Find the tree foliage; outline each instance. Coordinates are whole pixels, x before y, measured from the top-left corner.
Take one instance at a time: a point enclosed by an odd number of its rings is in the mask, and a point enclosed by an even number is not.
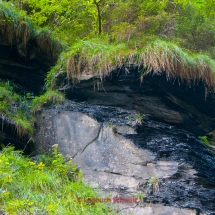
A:
[[[40,26],[49,28],[52,34],[72,45],[78,39],[84,39],[93,37],[97,34],[108,34],[111,41],[129,42],[131,39],[136,40],[140,37],[156,35],[161,38],[175,41],[184,47],[196,52],[205,51],[213,53],[215,29],[214,30],[215,14],[214,10],[215,2],[211,0],[149,0],[87,0],[72,0],[74,1],[64,0],[60,1],[56,0],[49,1],[45,0],[11,0],[10,2],[23,11],[28,14],[33,22]]]

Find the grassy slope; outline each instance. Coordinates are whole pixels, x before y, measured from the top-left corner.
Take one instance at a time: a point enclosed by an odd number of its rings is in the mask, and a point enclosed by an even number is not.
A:
[[[94,198],[98,197],[96,191],[85,185],[81,181],[81,173],[76,170],[76,168],[71,161],[65,162],[63,156],[58,151],[58,147],[54,145],[52,155],[42,155],[35,161],[23,156],[21,151],[13,151],[13,147],[6,147],[0,153],[0,209],[3,209],[8,215],[40,214],[74,215],[91,214],[107,214],[108,208],[104,203],[99,203],[93,204],[84,202],[83,200],[89,198]]]

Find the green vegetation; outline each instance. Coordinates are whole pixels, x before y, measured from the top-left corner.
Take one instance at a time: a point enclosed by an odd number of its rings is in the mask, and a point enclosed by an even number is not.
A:
[[[63,53],[61,59],[57,65],[48,76],[48,86],[55,87],[53,83],[57,73],[59,72],[59,68],[66,71],[67,75],[67,78],[71,78],[74,80],[79,80],[83,74],[91,74],[96,77],[100,77],[101,79],[115,69],[123,67],[126,71],[130,66],[138,67],[141,74],[141,78],[152,71],[154,74],[159,73],[166,72],[167,79],[173,79],[179,76],[181,80],[186,82],[189,84],[192,80],[192,83],[197,84],[200,80],[204,81],[206,87],[209,91],[214,90],[215,84],[215,78],[214,74],[215,68],[215,61],[210,58],[206,55],[198,54],[192,54],[172,43],[156,39],[157,40],[145,42],[145,46],[140,43],[144,41],[138,41],[140,44],[136,43],[136,48],[129,48],[128,44],[124,43],[116,44],[109,44],[106,38],[94,38],[86,41],[81,40],[71,47],[69,52]]]
[[[142,125],[142,121],[145,116],[145,114],[137,113],[135,116],[135,120],[137,124]]]
[[[46,29],[40,30],[36,29],[35,26],[29,18],[25,16],[24,11],[19,10],[14,7],[12,7],[11,3],[5,2],[0,2],[0,35],[2,39],[3,37],[4,42],[13,45],[17,45],[20,55],[26,57],[28,53],[29,46],[34,43],[35,47],[39,50],[48,54],[51,58],[57,59],[60,53],[63,49],[63,45],[56,40],[52,38],[49,31],[45,30]]]
[[[151,177],[148,182],[147,184],[150,188],[152,186],[153,193],[155,193],[159,191],[159,178],[155,177]]]
[[[61,103],[64,99],[64,97],[60,92],[52,90],[48,90],[48,91],[41,95],[42,96],[37,96],[32,100],[32,104],[31,109],[32,107],[32,112],[34,112],[34,113],[41,110],[43,106],[44,107],[45,107]]]
[[[20,95],[15,92],[18,91],[17,86],[12,83],[8,81],[6,82],[0,81],[0,112],[2,119],[9,120],[13,123],[15,127],[16,133],[19,137],[20,138],[25,138],[25,136],[29,134],[32,135],[33,133],[33,120],[34,120],[30,113],[30,104],[27,98],[28,94],[24,95]],[[2,129],[4,129],[4,122],[3,120]]]
[[[60,215],[71,214],[107,214],[108,207],[102,203],[90,204],[83,201],[80,199],[93,198],[98,197],[95,190],[93,190],[88,186],[84,185],[81,180],[81,172],[77,171],[75,166],[70,159],[67,163],[63,156],[58,152],[58,148],[55,144],[53,147],[53,152],[49,155],[43,155],[35,160],[23,156],[21,151],[14,151],[12,147],[5,147],[0,153],[0,208],[4,210],[8,214],[56,214]]]
[[[52,105],[58,104],[64,100],[64,95],[63,95],[57,91],[49,90],[45,93],[32,99],[32,96],[28,93],[19,92],[20,90],[16,85],[11,82],[7,81],[0,81],[0,115],[3,120],[2,124],[3,123],[1,128],[4,129],[4,120],[8,120],[14,124],[14,128],[16,133],[19,138],[24,140],[26,138],[30,139],[30,136],[33,135],[34,130],[33,126],[34,122],[34,118],[33,114],[42,109],[42,107],[46,107]]]
[[[16,135],[24,139],[26,135],[33,134],[34,113],[47,106],[61,103],[65,97],[56,90],[62,86],[57,84],[57,76],[63,73],[70,83],[76,84],[85,74],[90,75],[99,79],[98,88],[101,84],[104,77],[116,69],[122,69],[127,73],[131,67],[138,68],[140,75],[140,81],[149,73],[159,74],[165,72],[168,80],[178,78],[183,82],[197,84],[200,80],[205,84],[206,93],[215,91],[215,14],[214,10],[215,2],[211,0],[198,1],[194,0],[91,0],[64,0],[60,1],[54,0],[50,1],[44,0],[14,0],[4,1],[0,0],[0,37],[3,44],[16,46],[19,54],[23,57],[27,57],[32,47],[40,53],[45,53],[57,63],[47,74],[45,88],[45,93],[32,99],[28,93],[23,92],[10,82],[0,82],[0,112],[2,120],[8,120],[14,124]],[[22,156],[21,152],[16,152],[11,147],[3,149],[0,155],[0,207],[10,214],[103,214],[108,209],[101,204],[90,205],[76,200],[78,198],[96,197],[95,192],[81,182],[79,174],[71,163],[65,162],[55,146],[52,155],[43,155],[35,162]],[[153,176],[147,184],[153,188],[153,192],[159,191],[159,179]],[[128,119],[140,124],[144,116],[139,114]],[[207,136],[198,137],[208,146]],[[109,126],[114,128],[114,124]]]
[[[204,82],[207,92],[214,92],[215,80],[214,74],[215,68],[214,56],[215,38],[215,15],[212,9],[215,5],[210,0],[200,1],[162,0],[163,1],[143,0],[132,1],[124,0],[120,0],[116,2],[112,0],[92,0],[88,1],[80,0],[70,1],[66,0],[62,1],[28,0],[11,0],[10,2],[0,2],[1,14],[0,13],[2,27],[0,34],[12,44],[17,44],[21,53],[27,54],[28,44],[34,42],[41,51],[46,52],[59,61],[48,74],[46,80],[46,87],[50,90],[57,90],[55,78],[60,71],[66,72],[68,79],[72,79],[73,83],[79,81],[83,74],[91,74],[102,79],[104,75],[108,75],[113,70],[119,68],[123,68],[127,71],[130,66],[139,67],[141,78],[150,72],[159,73],[166,72],[167,79],[174,79],[178,77],[189,84],[191,82],[195,84],[200,81]],[[62,43],[56,42],[52,37],[60,39]],[[34,25],[39,25],[40,30],[35,29]],[[58,55],[64,50],[60,57]],[[62,44],[68,44],[63,47]]]
[[[207,146],[210,146],[210,142],[208,141],[207,136],[200,136],[198,137],[202,142],[203,143]]]
[[[139,200],[143,200],[143,199],[145,196],[145,194],[140,192],[137,194],[137,196]]]
[[[6,1],[0,1],[0,33],[3,43],[16,46],[20,55],[26,57],[32,46],[42,53],[46,53],[53,59],[57,61],[56,65],[49,71],[45,80],[46,93],[34,99],[31,105],[24,96],[20,96],[4,84],[0,86],[0,112],[2,116],[12,120],[16,126],[17,134],[22,137],[28,133],[33,134],[31,114],[27,114],[32,108],[33,113],[42,109],[42,107],[59,103],[63,100],[63,96],[56,90],[62,86],[57,84],[57,78],[59,74],[63,73],[70,83],[77,83],[83,75],[90,75],[101,79],[97,84],[100,88],[104,77],[116,69],[124,69],[127,73],[131,67],[139,68],[140,80],[149,73],[159,74],[165,72],[168,80],[173,80],[178,77],[181,82],[196,84],[201,80],[205,86],[206,93],[215,91],[215,57],[214,53],[215,41],[215,15],[214,11],[215,3],[210,0],[199,1],[189,0],[164,0],[160,1],[148,0],[121,0],[117,1],[111,0],[76,0],[72,1],[66,0],[62,1],[30,0],[10,0]]]

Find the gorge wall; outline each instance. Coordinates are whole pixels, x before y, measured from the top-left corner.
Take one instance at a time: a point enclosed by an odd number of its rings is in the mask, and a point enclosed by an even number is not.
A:
[[[119,196],[123,198],[137,197],[140,192],[145,196],[143,201],[135,204],[127,203],[121,203],[117,205],[117,214],[215,214],[215,188],[215,159],[213,146],[207,147],[196,137],[212,132],[215,128],[214,119],[214,100],[212,95],[205,96],[204,84],[200,82],[198,86],[189,86],[178,79],[167,82],[165,74],[158,76],[146,76],[141,84],[137,70],[131,69],[128,75],[123,71],[114,71],[111,76],[106,78],[99,88],[94,88],[100,79],[90,78],[83,78],[80,82],[67,84],[61,76],[62,80],[58,80],[62,85],[61,90],[65,92],[72,101],[67,101],[62,105],[46,109],[37,115],[36,150],[41,152],[49,150],[53,144],[58,144],[62,153],[66,156],[71,157],[83,172],[85,181],[99,190],[105,198],[110,194],[114,197]],[[149,186],[149,181],[154,178],[158,180]]]
[[[74,163],[83,171],[85,181],[95,187],[105,198],[109,195],[125,197],[137,197],[140,193],[144,195],[143,201],[136,203],[121,203],[117,205],[117,213],[138,214],[206,214],[215,215],[215,161],[213,141],[213,136],[215,128],[215,98],[209,91],[206,95],[204,83],[200,81],[197,85],[184,83],[179,79],[167,80],[164,73],[154,76],[152,74],[145,76],[141,83],[140,74],[137,69],[132,67],[128,69],[118,69],[114,71],[101,82],[100,78],[85,75],[78,80],[65,80],[65,72],[60,72],[56,78],[56,83],[61,91],[65,93],[69,100],[64,102],[61,106],[54,106],[43,110],[37,114],[34,153],[40,153],[50,150],[53,144],[59,144],[60,149],[63,154],[72,158]],[[13,80],[24,88],[37,94],[43,85],[46,72],[54,61],[43,60],[43,54],[30,59],[19,58],[16,47],[11,47],[1,44],[0,55],[0,77]],[[24,148],[26,144],[14,138],[13,133],[13,124],[7,120],[7,125],[0,133],[0,141],[4,143],[11,142],[19,148]],[[211,139],[211,146],[207,147],[196,137],[206,135]],[[153,184],[148,183],[152,178],[156,179]],[[5,122],[1,115],[0,120],[1,125]]]

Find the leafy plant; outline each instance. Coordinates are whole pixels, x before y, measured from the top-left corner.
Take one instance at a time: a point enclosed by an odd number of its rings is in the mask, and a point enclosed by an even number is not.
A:
[[[210,142],[207,140],[207,136],[198,136],[198,137],[202,142],[203,143],[207,146],[210,146]]]
[[[142,125],[142,120],[145,116],[145,114],[137,113],[134,118],[135,118],[136,123],[140,125]]]
[[[144,199],[143,198],[146,196],[144,194],[139,192],[138,194],[137,192],[137,196],[140,201]]]

